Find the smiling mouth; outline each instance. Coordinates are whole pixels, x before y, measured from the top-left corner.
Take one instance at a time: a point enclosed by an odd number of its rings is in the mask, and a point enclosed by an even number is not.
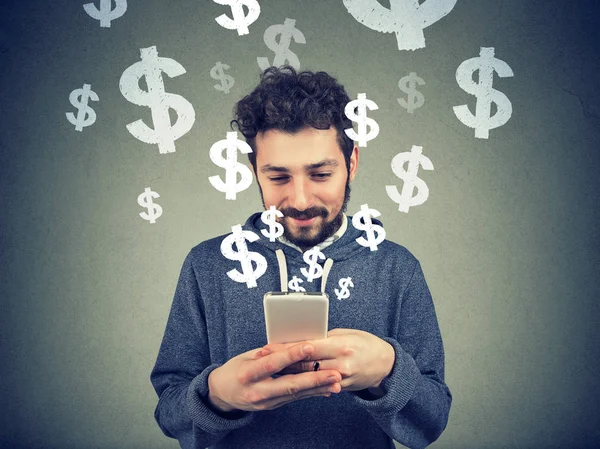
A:
[[[313,217],[309,219],[306,219],[290,218],[294,221],[292,222],[298,226],[309,226],[313,224],[317,217]]]

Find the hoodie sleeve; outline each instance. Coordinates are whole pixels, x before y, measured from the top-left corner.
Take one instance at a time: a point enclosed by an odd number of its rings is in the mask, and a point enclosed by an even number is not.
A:
[[[367,410],[390,437],[411,449],[424,448],[439,438],[447,424],[452,396],[444,380],[444,350],[433,302],[419,262],[417,260],[411,280],[403,294],[397,333],[394,337],[382,338],[392,345],[395,351],[395,362],[389,375],[382,381],[381,386],[385,392],[380,398],[370,396],[367,390],[352,393],[356,402]]]
[[[183,263],[163,338],[155,365],[150,375],[151,382],[158,396],[158,403],[155,409],[154,416],[160,428],[166,436],[178,440],[182,448],[204,448],[213,444],[225,436],[229,431],[243,427],[251,422],[255,412],[238,411],[234,414],[215,413],[208,403],[208,376],[219,364],[211,363],[207,333],[204,306],[193,265],[192,251],[190,252]]]

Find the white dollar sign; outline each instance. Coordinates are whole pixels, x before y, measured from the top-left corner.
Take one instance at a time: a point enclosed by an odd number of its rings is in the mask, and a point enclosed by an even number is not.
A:
[[[350,294],[349,287],[354,287],[354,285],[351,279],[351,277],[348,277],[340,279],[339,284],[339,285],[341,289],[337,289],[337,288],[334,290],[338,300],[346,299],[349,298]]]
[[[75,130],[82,132],[84,126],[90,126],[96,122],[96,113],[92,108],[88,106],[88,100],[99,101],[99,97],[95,92],[91,90],[91,84],[84,84],[82,89],[76,89],[71,92],[69,96],[69,100],[72,105],[78,109],[77,117],[71,112],[66,113],[66,116],[70,123],[75,124]]]
[[[242,274],[236,269],[228,270],[227,275],[233,280],[240,283],[245,283],[249,289],[257,286],[256,280],[262,276],[266,271],[267,267],[267,260],[260,254],[254,251],[249,252],[245,241],[253,242],[259,239],[259,236],[252,231],[242,230],[241,225],[236,225],[232,227],[232,234],[223,239],[220,249],[224,257],[230,260],[237,260],[241,262],[242,270]],[[232,250],[235,242],[238,251]],[[256,268],[252,268],[252,262],[256,263]]]
[[[416,176],[420,165],[426,170],[433,170],[433,165],[430,159],[422,154],[422,147],[413,145],[410,152],[405,152],[397,154],[392,160],[391,167],[395,175],[404,180],[404,183],[401,195],[398,191],[397,187],[390,185],[386,186],[386,190],[389,197],[399,205],[399,211],[408,212],[410,206],[422,205],[427,199],[429,195],[429,190],[425,182]],[[413,197],[413,188],[417,187],[418,193]],[[403,169],[404,164],[408,162],[408,170]]]
[[[263,38],[265,44],[276,53],[272,66],[282,66],[286,61],[298,71],[300,68],[300,63],[296,54],[292,52],[289,48],[292,37],[296,43],[305,44],[305,38],[302,32],[295,28],[295,19],[286,18],[283,24],[273,25],[266,29]],[[267,57],[257,57],[257,61],[260,68],[264,71],[271,65]],[[276,40],[277,35],[281,36],[278,44]]]
[[[371,100],[367,99],[365,93],[359,93],[357,99],[349,102],[345,107],[344,113],[349,119],[358,123],[358,133],[355,132],[353,128],[348,128],[344,130],[347,136],[354,140],[359,140],[359,147],[366,147],[368,141],[373,139],[379,134],[379,126],[375,120],[366,117],[367,107],[371,110],[379,109],[376,103]],[[367,134],[367,126],[371,127],[370,130]]]
[[[386,233],[383,227],[372,223],[371,218],[380,216],[380,214],[377,210],[369,208],[367,204],[363,204],[360,211],[353,216],[352,221],[354,228],[365,231],[368,238],[360,237],[355,240],[361,245],[365,247],[369,247],[371,251],[376,251],[378,245],[386,238]]]
[[[461,63],[456,72],[456,79],[459,86],[468,93],[477,97],[475,116],[471,113],[467,105],[454,106],[453,110],[458,119],[467,126],[475,129],[475,137],[488,139],[489,135],[489,130],[504,125],[512,115],[512,105],[509,99],[502,93],[492,88],[493,78],[493,72],[496,71],[500,77],[513,77],[513,71],[505,62],[494,57],[494,47],[481,47],[479,57],[469,59]],[[491,105],[493,101],[497,106],[496,114],[491,117]],[[478,71],[478,84],[473,79],[474,71]]]
[[[424,2],[415,0],[390,0],[390,9],[385,8],[376,0],[342,0],[348,11],[360,23],[376,31],[388,33],[396,33],[398,50],[413,50],[426,47],[423,29],[436,22],[449,13],[455,5],[457,0],[428,0]]]
[[[276,238],[282,236],[284,231],[282,225],[276,221],[276,216],[280,218],[284,216],[282,212],[278,210],[272,205],[269,210],[265,210],[261,215],[261,220],[269,227],[269,231],[262,229],[260,232],[272,242],[274,242]]]
[[[237,132],[233,132],[227,132],[227,138],[219,141],[213,144],[210,149],[210,157],[213,163],[226,170],[225,181],[224,183],[218,175],[209,177],[210,183],[218,190],[226,193],[226,199],[231,200],[236,200],[236,193],[240,192],[248,188],[252,182],[252,174],[249,168],[242,164],[237,162],[237,152],[238,148],[244,154],[251,153],[252,149],[246,142],[242,141],[237,138]],[[221,155],[225,149],[227,151],[227,155],[226,159]],[[238,173],[241,179],[237,182]]]
[[[230,66],[226,64],[222,64],[221,62],[217,62],[215,66],[211,69],[210,74],[212,78],[217,80],[222,83],[214,85],[214,88],[227,94],[233,86],[235,82],[234,78],[229,75],[224,73],[224,70],[230,69]]]
[[[126,69],[121,76],[119,86],[122,95],[129,101],[137,105],[150,107],[155,129],[149,128],[141,119],[129,124],[127,128],[132,135],[141,141],[152,144],[158,144],[160,154],[175,152],[175,141],[188,132],[192,127],[195,121],[195,112],[193,106],[182,96],[165,92],[162,76],[163,71],[170,77],[176,77],[187,72],[178,62],[170,58],[158,57],[156,46],[140,49],[142,61],[135,63]],[[169,112],[170,107],[177,112],[177,122],[172,126]],[[141,90],[139,86],[139,80],[145,76],[148,92]]]
[[[289,281],[288,286],[290,290],[298,292],[302,292],[306,291],[306,289],[298,285],[304,281],[302,279],[297,277],[298,276],[293,276],[293,278]]]
[[[162,214],[162,208],[160,205],[153,203],[153,198],[157,198],[161,196],[156,192],[152,191],[150,187],[146,187],[144,192],[138,196],[137,200],[139,205],[148,209],[148,213],[144,212],[138,213],[142,218],[148,221],[153,225]]]
[[[99,11],[93,3],[89,3],[82,5],[86,13],[93,18],[100,21],[100,26],[109,28],[111,25],[111,21],[121,17],[127,11],[127,4],[126,0],[115,0],[115,8],[112,10],[112,0],[100,0],[100,7]]]
[[[323,268],[318,264],[318,259],[325,259],[325,255],[316,247],[304,252],[303,258],[305,262],[309,265],[308,269],[304,267],[301,268],[301,273],[306,277],[308,282],[311,282],[315,279],[322,276],[323,272]]]
[[[408,99],[400,98],[397,99],[400,105],[407,110],[408,113],[414,113],[414,110],[423,106],[424,102],[424,95],[416,89],[416,84],[425,85],[424,80],[418,76],[415,72],[411,72],[410,74],[400,79],[398,85],[400,89],[408,95]]]
[[[229,5],[232,9],[233,20],[229,18],[225,13],[215,18],[216,22],[223,27],[231,30],[236,29],[239,36],[249,34],[248,26],[257,20],[260,14],[260,4],[255,0],[212,0],[216,3],[223,5]],[[248,15],[244,15],[244,6],[248,7]]]

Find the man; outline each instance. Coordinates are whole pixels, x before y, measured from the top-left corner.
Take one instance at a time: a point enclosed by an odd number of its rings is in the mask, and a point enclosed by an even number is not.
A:
[[[154,417],[165,435],[178,439],[182,448],[394,448],[393,439],[411,448],[422,448],[435,441],[446,427],[452,396],[444,380],[444,351],[433,303],[418,260],[404,247],[384,239],[374,252],[356,242],[367,233],[356,228],[345,212],[350,193],[349,184],[357,174],[358,149],[343,131],[352,126],[343,109],[350,100],[343,87],[325,72],[297,72],[291,67],[266,69],[257,88],[236,105],[234,124],[254,151],[249,156],[265,209],[275,206],[285,216],[279,219],[285,233],[274,243],[260,233],[265,228],[259,211],[248,218],[243,228],[262,238],[246,243],[249,251],[262,255],[269,266],[253,288],[229,278],[226,273],[241,266],[239,261],[227,259],[220,251],[226,234],[203,242],[193,248],[184,261],[158,357],[150,378],[159,398]],[[266,345],[263,299],[265,292],[287,290],[287,273],[302,279],[303,253],[316,246],[326,256],[328,269],[321,278],[301,284],[310,292],[324,288],[330,297],[328,338],[295,343]],[[348,298],[338,300],[335,292],[340,279],[348,277],[354,282]]]

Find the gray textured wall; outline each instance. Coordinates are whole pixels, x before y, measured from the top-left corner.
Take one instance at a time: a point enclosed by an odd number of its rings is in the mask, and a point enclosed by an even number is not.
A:
[[[327,70],[344,84],[352,98],[362,91],[380,107],[369,114],[380,126],[379,136],[363,148],[348,210],[353,215],[364,202],[379,210],[389,238],[406,246],[421,262],[435,302],[446,351],[446,379],[454,397],[448,428],[432,448],[573,448],[600,445],[598,360],[599,274],[598,180],[600,159],[599,18],[592,1],[460,0],[448,15],[425,30],[426,49],[398,51],[395,35],[376,32],[357,22],[340,1],[261,1],[262,12],[245,37],[219,26],[213,19],[231,8],[208,1],[130,1],[127,12],[105,29],[84,12],[81,1],[62,2],[22,1],[3,8],[0,48],[2,110],[0,124],[0,264],[1,328],[0,441],[18,448],[174,448],[179,446],[161,433],[152,416],[157,399],[149,380],[166,321],[181,264],[189,249],[200,241],[226,232],[262,207],[255,183],[231,202],[211,186],[207,177],[224,172],[212,163],[207,152],[213,143],[226,137],[233,104],[258,82],[257,56],[274,56],[262,40],[266,28],[292,17],[307,43],[290,45],[304,69]],[[176,153],[165,154],[131,136],[125,125],[140,118],[151,124],[150,109],[129,103],[118,88],[122,71],[140,60],[140,48],[156,45],[160,56],[176,59],[188,72],[176,78],[164,77],[166,91],[181,95],[193,105],[197,116],[191,131],[176,141]],[[514,78],[494,78],[494,87],[509,97],[514,111],[508,123],[490,131],[489,139],[480,139],[453,114],[453,106],[467,104],[474,111],[475,99],[458,86],[454,72],[464,60],[478,56],[480,47],[491,47],[514,71]],[[402,183],[389,168],[393,155],[420,144],[436,169],[420,174],[430,188],[429,200],[404,214],[386,194],[384,185]],[[89,83],[100,99],[90,104],[97,114],[97,122],[78,133],[64,114],[76,111],[69,101],[70,91]],[[398,105],[398,80],[413,70],[425,80],[425,104],[412,115]],[[154,225],[140,218],[137,197],[148,186],[159,193],[163,214]],[[228,95],[215,89],[209,70],[219,61],[229,65],[235,83]]]

